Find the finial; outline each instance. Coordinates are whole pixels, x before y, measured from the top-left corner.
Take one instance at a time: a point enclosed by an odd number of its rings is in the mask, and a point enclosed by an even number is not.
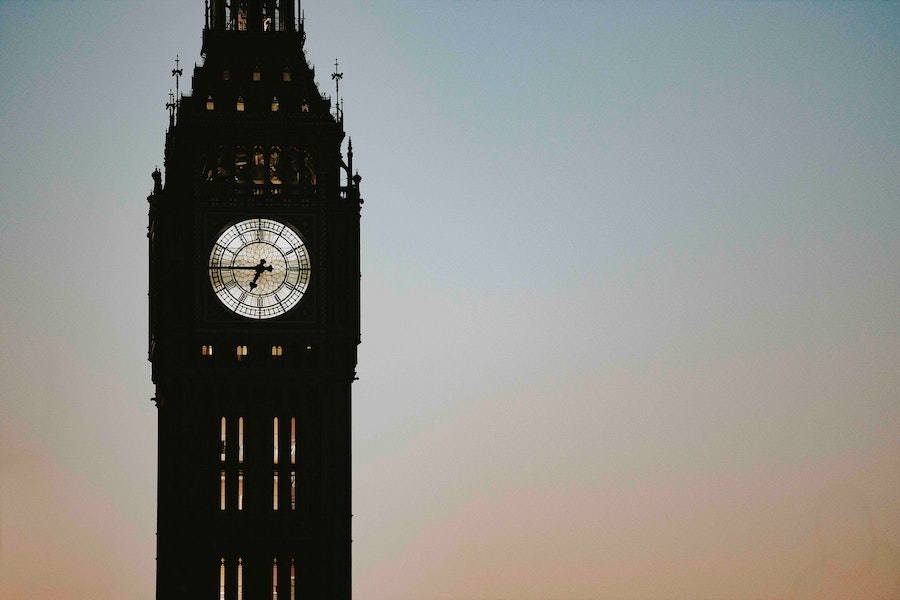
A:
[[[335,115],[338,119],[342,119],[342,115],[343,109],[341,105],[340,97],[339,92],[339,82],[343,77],[343,73],[338,72],[338,68],[339,64],[337,58],[335,61],[335,70],[332,74],[332,78],[336,84],[336,92],[335,99],[336,115]]]
[[[169,96],[170,100],[166,106],[170,113],[170,127],[175,125],[176,110],[180,102],[180,77],[183,73],[183,71],[180,67],[180,60],[178,55],[176,55],[175,66],[172,72],[176,85],[174,95],[170,88]]]
[[[169,111],[169,126],[173,128],[175,121],[175,111],[176,107],[175,96],[170,88],[169,95],[169,101],[166,105],[166,107]]]
[[[180,78],[183,74],[183,71],[180,67],[180,59],[178,55],[176,55],[175,63],[176,67],[172,70],[172,74],[175,78],[176,82],[176,98],[180,98],[180,92],[179,88]]]

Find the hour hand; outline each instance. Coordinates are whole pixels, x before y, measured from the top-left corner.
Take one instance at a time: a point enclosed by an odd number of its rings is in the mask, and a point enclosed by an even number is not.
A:
[[[264,266],[266,262],[265,259],[260,259],[260,263],[254,267],[256,272],[253,279],[249,285],[250,289],[253,290],[257,285],[257,281],[259,277],[263,271],[267,271],[271,272],[274,268],[270,265],[268,266]]]

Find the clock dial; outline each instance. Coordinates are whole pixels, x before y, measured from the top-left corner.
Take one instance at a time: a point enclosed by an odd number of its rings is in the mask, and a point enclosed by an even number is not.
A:
[[[230,226],[221,234],[213,246],[209,258],[209,276],[213,291],[225,307],[242,316],[255,319],[265,319],[279,316],[290,310],[301,300],[309,285],[311,264],[307,247],[297,231],[289,225],[273,219],[256,218],[241,221]]]

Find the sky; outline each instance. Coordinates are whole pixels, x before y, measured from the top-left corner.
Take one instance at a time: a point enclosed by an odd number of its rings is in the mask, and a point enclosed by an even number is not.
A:
[[[353,597],[368,600],[900,599],[900,3],[815,2],[359,1],[303,0],[309,57],[327,94],[337,58],[347,128],[362,181],[362,340],[353,404]],[[190,93],[190,67],[201,60],[202,1],[0,0],[0,600],[154,598],[156,419],[147,350],[147,212],[152,170],[161,164],[175,55],[185,69],[180,91]]]

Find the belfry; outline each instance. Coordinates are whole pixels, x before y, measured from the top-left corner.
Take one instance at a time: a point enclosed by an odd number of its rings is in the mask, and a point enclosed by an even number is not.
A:
[[[352,143],[346,142],[340,98],[330,99],[319,90],[304,50],[304,24],[294,0],[207,0],[201,64],[193,69],[190,92],[170,98],[164,172],[156,171],[149,201],[149,349],[158,419],[157,599],[294,600],[309,598],[351,598],[351,387],[355,377],[360,330],[360,177],[353,169]]]

